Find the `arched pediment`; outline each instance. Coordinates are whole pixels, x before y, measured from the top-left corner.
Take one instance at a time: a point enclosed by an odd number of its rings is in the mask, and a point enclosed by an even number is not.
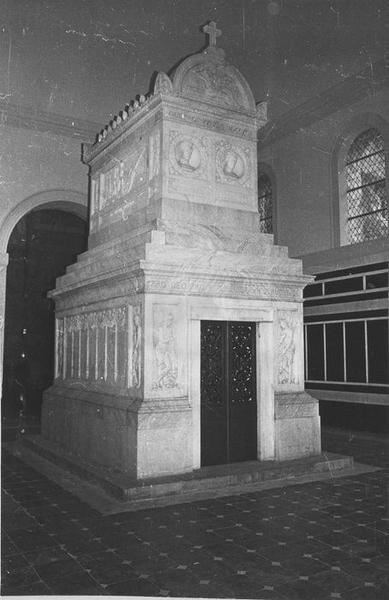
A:
[[[186,58],[178,67],[173,76],[173,94],[191,100],[195,99],[229,109],[245,112],[255,112],[255,101],[248,83],[240,72],[226,61],[223,49],[210,46],[201,53]]]

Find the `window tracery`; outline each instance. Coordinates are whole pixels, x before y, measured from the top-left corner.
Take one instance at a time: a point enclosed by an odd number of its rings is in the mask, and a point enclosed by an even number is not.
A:
[[[258,177],[258,210],[260,218],[260,229],[261,233],[273,233],[273,220],[272,216],[273,210],[273,194],[271,181],[268,175],[264,173],[260,173]]]
[[[369,128],[357,136],[351,145],[347,154],[345,164],[346,194],[346,205],[347,219],[346,223],[348,243],[357,243],[388,236],[388,223],[385,170],[385,153],[383,137],[376,128]]]

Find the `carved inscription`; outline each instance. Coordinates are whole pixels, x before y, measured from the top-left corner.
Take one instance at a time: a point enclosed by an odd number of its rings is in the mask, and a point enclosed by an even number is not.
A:
[[[186,279],[175,277],[168,278],[164,277],[159,278],[155,277],[146,280],[145,287],[146,291],[152,293],[169,293],[214,296],[237,297],[247,298],[297,301],[301,299],[301,290],[292,286],[259,282],[240,282],[232,280],[212,280],[196,278],[188,278]]]
[[[223,121],[220,119],[207,117],[200,114],[190,112],[186,109],[185,113],[181,110],[174,109],[165,109],[165,114],[166,118],[176,120],[180,122],[192,123],[193,124],[208,130],[216,131],[217,132],[230,134],[256,141],[256,129],[243,126],[244,125],[239,125],[228,120]]]

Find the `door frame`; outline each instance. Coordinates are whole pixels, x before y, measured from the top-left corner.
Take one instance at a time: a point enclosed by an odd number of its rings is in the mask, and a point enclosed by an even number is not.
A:
[[[261,461],[266,460],[274,460],[275,456],[274,387],[274,330],[273,326],[274,316],[272,309],[257,309],[242,305],[243,302],[238,305],[227,300],[220,299],[220,307],[213,305],[191,307],[189,323],[188,357],[189,371],[189,402],[192,408],[193,454],[193,468],[198,470],[201,466],[201,376],[200,372],[201,358],[201,340],[201,320],[222,321],[247,321],[256,323],[256,388],[257,410],[257,459]],[[272,374],[266,377],[264,373]]]

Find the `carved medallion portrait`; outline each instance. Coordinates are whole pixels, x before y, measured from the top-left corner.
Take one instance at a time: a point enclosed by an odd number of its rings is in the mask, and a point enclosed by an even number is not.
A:
[[[250,170],[249,166],[250,162],[250,150],[241,148],[240,146],[224,141],[219,141],[216,145],[216,180],[222,183],[243,185],[245,186],[249,185],[249,180]]]
[[[207,157],[208,154],[205,141],[198,137],[191,137],[181,134],[177,131],[171,131],[170,136],[169,167],[170,174],[175,175],[180,175],[186,177],[206,178],[208,172]]]

